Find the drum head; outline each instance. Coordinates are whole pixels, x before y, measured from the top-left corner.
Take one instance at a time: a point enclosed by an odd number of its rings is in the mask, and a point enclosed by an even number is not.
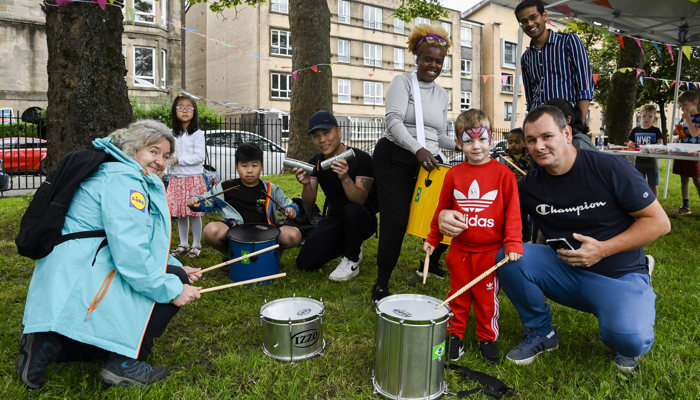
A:
[[[260,315],[265,319],[279,322],[298,321],[302,321],[314,318],[322,314],[324,309],[323,303],[313,299],[307,298],[302,298],[292,297],[279,299],[266,304],[260,309]]]
[[[442,320],[448,317],[450,313],[449,306],[445,305],[437,309],[436,308],[442,301],[429,296],[414,294],[398,294],[386,297],[378,302],[377,307],[377,312],[388,319],[420,322]]]
[[[280,229],[271,225],[251,223],[243,223],[230,228],[227,235],[229,240],[241,243],[257,243],[275,240],[280,236]]]

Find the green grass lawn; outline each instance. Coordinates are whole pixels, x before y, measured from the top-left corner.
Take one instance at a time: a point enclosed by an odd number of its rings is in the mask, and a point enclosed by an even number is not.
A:
[[[34,261],[18,256],[13,240],[28,202],[28,197],[0,198],[0,306],[6,315],[0,323],[0,399],[56,398],[77,399],[368,399],[375,398],[371,380],[375,356],[376,315],[370,303],[370,289],[376,277],[376,237],[366,241],[360,276],[348,282],[336,283],[326,278],[338,262],[332,262],[319,271],[301,273],[294,264],[298,249],[284,251],[280,267],[288,275],[271,284],[234,288],[203,294],[201,299],[181,310],[155,345],[150,364],[169,366],[171,374],[164,382],[142,389],[131,387],[108,387],[97,379],[100,363],[73,363],[49,367],[46,386],[30,392],[16,377],[14,365],[27,288],[31,277]],[[672,232],[646,248],[657,260],[652,282],[657,294],[656,342],[649,353],[641,358],[639,370],[631,375],[620,373],[612,364],[608,349],[599,341],[597,322],[593,316],[553,304],[554,322],[560,334],[560,349],[541,356],[530,366],[517,366],[506,361],[494,367],[479,356],[472,320],[465,336],[466,354],[458,363],[494,375],[516,390],[516,399],[693,399],[700,398],[700,276],[697,271],[700,259],[695,245],[700,235],[700,213],[680,217],[670,213],[680,205],[679,177],[674,175],[671,179],[668,198],[660,200],[672,220]],[[291,363],[278,361],[264,355],[261,349],[263,334],[259,316],[264,302],[295,295],[324,300],[323,332],[326,346],[323,356]],[[424,286],[414,272],[423,258],[421,241],[407,235],[400,259],[391,281],[391,292],[423,294],[443,299],[450,283],[432,279]],[[505,295],[501,293],[500,343],[502,354],[520,342],[521,325],[517,313]],[[200,258],[183,260],[194,266],[204,268],[221,262],[221,255],[206,246]],[[290,197],[300,195],[301,187],[291,174],[272,177]],[[225,271],[207,272],[199,285],[207,287],[230,283]],[[474,383],[451,372],[446,374],[450,391],[454,392],[475,387]],[[691,196],[691,208],[700,212],[700,202],[694,191]],[[662,194],[665,165],[662,161]],[[178,238],[174,228],[173,247]],[[488,398],[480,393],[473,398]]]

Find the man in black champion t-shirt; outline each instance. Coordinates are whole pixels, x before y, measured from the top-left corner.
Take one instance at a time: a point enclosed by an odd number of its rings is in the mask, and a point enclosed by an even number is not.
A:
[[[298,267],[303,270],[313,270],[321,268],[324,264],[342,255],[343,257],[335,270],[329,275],[329,279],[336,281],[345,281],[351,279],[359,274],[359,265],[362,259],[362,243],[376,231],[377,222],[374,208],[369,200],[373,177],[372,160],[369,154],[352,147],[356,157],[349,160],[338,160],[333,162],[331,168],[323,170],[320,163],[344,152],[351,148],[341,142],[342,134],[335,117],[327,111],[321,110],[312,115],[309,122],[309,133],[315,146],[319,151],[309,162],[316,167],[311,175],[298,167],[293,170],[302,186],[302,200],[308,205],[315,203],[319,184],[326,197],[326,215],[305,240],[296,260]]]
[[[654,343],[655,295],[650,283],[652,262],[647,262],[643,247],[670,231],[670,222],[643,177],[630,163],[618,156],[595,151],[577,150],[572,144],[572,134],[561,111],[551,106],[542,106],[527,114],[523,127],[529,154],[538,166],[519,181],[520,204],[533,218],[547,239],[565,239],[573,246],[574,250],[554,249],[544,245],[524,244],[524,256],[516,262],[509,262],[498,270],[499,282],[518,312],[525,329],[522,342],[508,353],[506,358],[520,365],[530,364],[542,351],[558,349],[559,341],[545,297],[566,306],[590,313],[598,317],[599,337],[613,352],[615,365],[623,372],[632,372],[637,366],[639,356],[645,354]],[[440,218],[442,232],[451,236],[461,233],[463,223]],[[498,259],[504,258],[501,250]]]

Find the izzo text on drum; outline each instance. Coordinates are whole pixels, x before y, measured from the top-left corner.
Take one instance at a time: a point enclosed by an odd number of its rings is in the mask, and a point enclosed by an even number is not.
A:
[[[318,329],[311,329],[303,331],[297,333],[292,336],[292,346],[299,348],[304,348],[313,346],[318,340],[320,336]]]

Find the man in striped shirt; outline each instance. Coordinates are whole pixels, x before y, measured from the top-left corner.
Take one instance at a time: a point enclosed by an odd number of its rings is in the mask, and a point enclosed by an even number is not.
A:
[[[589,59],[586,51],[579,37],[574,34],[555,32],[546,28],[547,14],[544,8],[544,3],[539,0],[523,0],[515,9],[515,15],[524,32],[532,39],[530,45],[523,54],[521,60],[522,73],[528,111],[538,107],[553,98],[564,98],[581,110],[582,119],[586,119],[590,101],[593,97],[593,82]]]

